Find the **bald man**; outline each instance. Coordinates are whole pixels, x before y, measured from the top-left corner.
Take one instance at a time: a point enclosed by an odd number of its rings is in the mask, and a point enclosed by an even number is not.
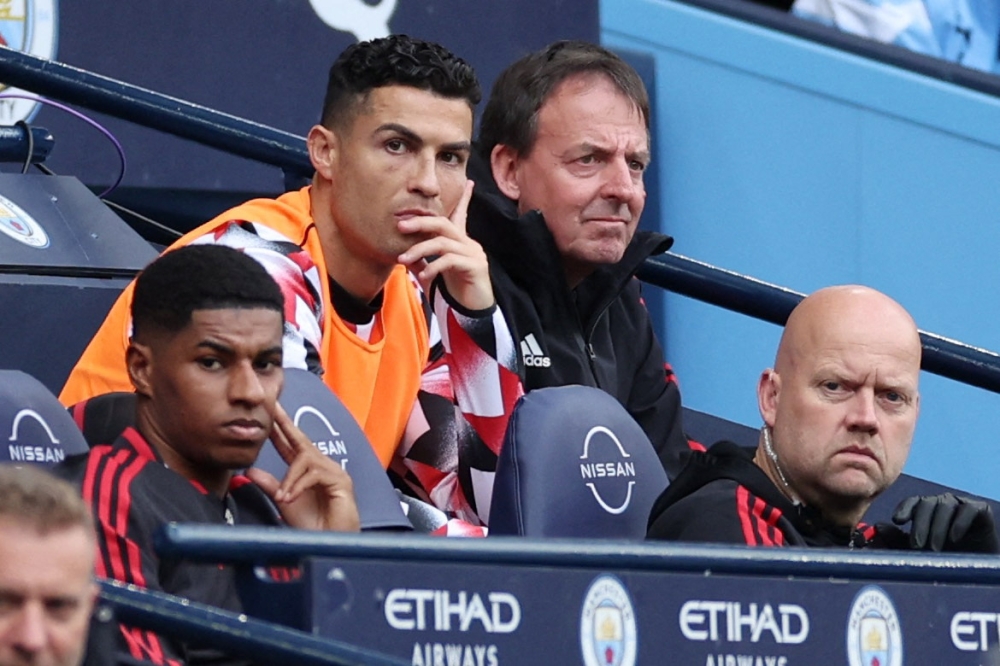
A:
[[[913,522],[908,532],[894,525],[862,526],[858,524],[875,497],[898,479],[908,455],[920,408],[919,382],[921,343],[916,325],[905,309],[886,295],[861,285],[824,288],[803,300],[791,313],[780,342],[774,366],[762,372],[757,386],[758,406],[764,422],[756,450],[748,450],[724,441],[696,455],[652,507],[648,538],[768,546],[882,547],[983,552],[1000,552],[993,519],[987,504],[949,495],[906,499],[892,517],[900,525]]]

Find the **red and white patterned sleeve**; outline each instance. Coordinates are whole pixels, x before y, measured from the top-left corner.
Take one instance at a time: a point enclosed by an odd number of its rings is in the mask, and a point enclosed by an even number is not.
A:
[[[392,468],[417,494],[451,516],[475,525],[487,525],[496,464],[510,415],[523,390],[517,370],[516,346],[501,311],[497,306],[484,311],[471,312],[456,304],[437,283],[432,290],[433,312],[429,312],[431,356],[424,372],[421,391]]]
[[[260,263],[277,282],[285,299],[285,323],[283,339],[283,367],[305,369],[318,375],[322,374],[319,352],[322,338],[323,306],[320,274],[311,258],[301,247],[285,236],[263,224],[239,220],[231,220],[219,226],[214,231],[194,240],[191,244],[211,244],[224,245],[240,250]]]

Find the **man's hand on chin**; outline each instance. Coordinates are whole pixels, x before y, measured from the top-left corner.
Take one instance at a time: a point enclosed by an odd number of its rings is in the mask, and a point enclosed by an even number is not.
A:
[[[275,503],[288,526],[304,529],[339,531],[360,531],[360,521],[351,478],[343,468],[318,450],[304,433],[295,426],[280,404],[276,406],[275,420],[270,439],[282,458],[290,467],[280,483],[272,474],[257,468],[247,470],[247,476],[263,490]]]

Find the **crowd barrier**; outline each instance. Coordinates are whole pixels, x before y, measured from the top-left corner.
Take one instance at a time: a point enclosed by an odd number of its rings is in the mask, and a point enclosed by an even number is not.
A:
[[[378,648],[418,664],[456,663],[499,664],[759,664],[981,664],[997,653],[1000,612],[1000,558],[880,552],[739,548],[722,546],[493,537],[475,540],[345,535],[274,529],[171,525],[159,536],[157,547],[162,555],[211,562],[225,561],[247,570],[268,565],[301,566],[302,606],[286,609],[285,621],[313,634]],[[284,584],[257,578],[248,585],[270,589]]]

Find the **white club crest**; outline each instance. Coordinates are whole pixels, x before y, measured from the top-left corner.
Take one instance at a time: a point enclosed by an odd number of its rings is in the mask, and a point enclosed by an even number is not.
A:
[[[57,0],[0,0],[0,45],[51,61],[55,58],[57,42]],[[28,121],[33,117],[39,105],[35,100],[9,97],[0,100],[0,124],[9,125],[21,120]],[[23,90],[7,87],[0,82],[0,94],[25,94]]]
[[[398,0],[381,0],[376,4],[369,4],[363,0],[310,0],[311,6],[320,19],[333,29],[352,33],[359,42],[388,36],[391,32],[388,24],[396,8]]]

